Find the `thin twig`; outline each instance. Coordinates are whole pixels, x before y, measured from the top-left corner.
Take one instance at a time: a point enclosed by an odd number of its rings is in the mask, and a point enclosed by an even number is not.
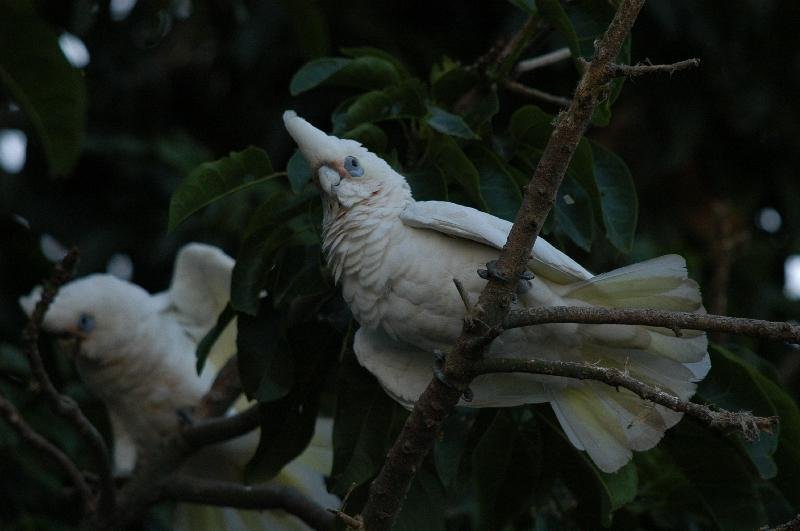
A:
[[[464,287],[462,282],[458,278],[453,278],[453,282],[465,307],[466,313],[469,314],[472,312],[472,308],[470,300],[469,295]]]
[[[771,433],[778,424],[778,417],[757,417],[746,411],[732,412],[682,400],[678,397],[641,381],[626,374],[618,369],[572,362],[531,359],[485,358],[477,362],[474,367],[474,375],[497,373],[525,373],[549,375],[585,380],[599,381],[613,387],[621,387],[629,390],[645,400],[659,404],[677,412],[685,413],[700,420],[713,427],[738,431],[749,441],[757,440],[761,431]]]
[[[654,65],[649,63],[639,63],[635,65],[613,64],[608,67],[607,74],[609,78],[620,77],[635,77],[648,74],[659,73],[667,73],[671,75],[679,71],[700,66],[700,60],[696,58],[692,58],[674,63]]]
[[[161,500],[170,500],[178,502],[196,503],[207,505],[261,510],[280,509],[300,519],[313,529],[320,530],[329,530],[335,519],[334,515],[293,487],[269,483],[257,485],[243,485],[231,482],[201,479],[177,474],[162,481],[159,491]]]
[[[20,413],[12,403],[0,395],[0,413],[22,438],[27,443],[47,455],[61,467],[70,479],[81,500],[84,513],[89,513],[95,510],[95,503],[94,494],[85,479],[84,475],[64,452],[33,429],[22,417]]]
[[[554,64],[555,64],[571,57],[571,52],[569,48],[564,47],[542,55],[521,61],[516,65],[516,72],[520,74]]]
[[[390,530],[398,514],[411,482],[422,461],[431,448],[443,422],[452,411],[471,379],[471,367],[498,334],[498,330],[510,308],[515,289],[515,282],[503,282],[501,278],[518,278],[524,269],[536,238],[555,201],[556,194],[574,152],[590,121],[595,109],[606,93],[607,78],[605,72],[619,52],[645,0],[623,0],[603,37],[598,42],[592,61],[584,71],[568,110],[561,113],[523,198],[522,204],[496,265],[498,275],[489,279],[474,309],[476,314],[464,320],[462,332],[447,357],[444,370],[447,386],[439,378],[433,378],[416,403],[376,479],[372,482],[363,515],[365,527],[371,531]],[[525,39],[520,31],[518,49],[524,49]]]
[[[100,480],[100,489],[98,506],[100,512],[106,514],[113,509],[115,501],[115,488],[113,480],[112,467],[109,450],[101,434],[85,416],[78,405],[71,397],[61,394],[55,387],[46,371],[38,346],[38,340],[44,317],[62,285],[71,279],[72,273],[78,258],[77,248],[73,247],[67,253],[60,263],[56,265],[50,277],[43,285],[40,296],[23,332],[23,347],[30,364],[33,377],[36,385],[47,398],[55,412],[67,419],[89,443],[93,450],[98,466],[98,473]]]
[[[685,329],[712,332],[724,332],[795,343],[800,343],[800,325],[795,325],[785,322],[775,322],[753,319],[704,314],[647,309],[625,309],[589,307],[554,306],[554,307],[530,308],[510,311],[503,323],[504,330],[540,324],[553,323],[620,324],[660,327],[675,330]]]
[[[549,103],[564,107],[570,106],[571,100],[567,98],[551,94],[541,90],[533,88],[513,80],[507,80],[503,85],[510,91],[515,92],[524,96],[540,100]]]
[[[497,55],[494,60],[486,69],[486,74],[489,79],[496,80],[506,79],[512,71],[519,57],[527,46],[535,33],[542,27],[542,18],[535,14],[528,17],[522,27],[503,47],[499,49]]]

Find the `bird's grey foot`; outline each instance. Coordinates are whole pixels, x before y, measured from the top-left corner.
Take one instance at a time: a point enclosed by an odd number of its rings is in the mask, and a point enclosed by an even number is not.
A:
[[[181,427],[188,427],[194,424],[194,406],[187,406],[185,407],[181,407],[176,410],[176,414],[178,418]]]
[[[499,272],[497,268],[497,263],[496,259],[486,263],[486,269],[481,269],[477,270],[477,274],[483,279],[487,280],[491,278],[498,280],[504,283],[510,281],[507,277]]]
[[[434,355],[434,366],[433,371],[435,378],[448,387],[455,390],[459,390],[456,386],[451,383],[446,377],[444,373],[444,366],[446,354],[442,351],[437,349],[433,351]],[[462,391],[462,397],[464,401],[471,402],[474,396],[472,390],[468,387]]]
[[[486,269],[481,269],[477,270],[477,274],[483,279],[488,280],[489,278],[493,278],[502,282],[508,282],[510,279],[498,271],[496,259],[486,263]],[[531,271],[525,270],[519,276],[519,281],[528,282],[534,279],[534,275]]]

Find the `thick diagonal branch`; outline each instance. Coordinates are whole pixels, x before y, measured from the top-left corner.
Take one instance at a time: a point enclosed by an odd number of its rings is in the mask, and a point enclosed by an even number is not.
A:
[[[493,278],[487,283],[472,314],[467,316],[464,327],[446,361],[445,376],[455,389],[434,378],[420,397],[388,455],[385,464],[372,484],[363,514],[366,529],[378,531],[391,529],[416,471],[432,446],[436,434],[471,380],[472,366],[499,333],[510,306],[515,285]],[[527,263],[535,240],[555,200],[556,194],[575,150],[596,108],[606,93],[607,69],[619,52],[645,0],[623,0],[608,29],[597,45],[594,57],[582,76],[568,110],[561,113],[531,181],[526,190],[522,204],[497,263],[498,278],[518,278]]]
[[[327,530],[331,528],[335,518],[333,514],[307,497],[299,491],[289,486],[279,485],[270,483],[251,486],[222,481],[207,480],[178,474],[171,477],[162,482],[158,490],[160,499],[207,505],[259,510],[280,509],[300,519],[313,529],[320,530]]]
[[[503,323],[503,328],[508,329],[550,323],[622,324],[651,326],[671,329],[680,335],[680,329],[698,330],[710,332],[722,332],[796,343],[800,343],[800,325],[795,325],[785,322],[775,322],[753,319],[650,309],[628,309],[589,307],[556,306],[516,310],[509,312]]]
[[[696,418],[710,426],[725,430],[737,431],[750,441],[756,440],[761,432],[771,433],[778,423],[778,417],[758,417],[749,412],[743,411],[733,412],[683,400],[676,396],[639,380],[617,369],[580,363],[532,359],[486,358],[476,362],[473,368],[475,376],[493,373],[508,373],[517,372],[557,376],[583,380],[592,380],[601,382],[613,387],[621,387],[631,391],[643,399],[666,407],[674,411],[684,413]]]
[[[77,404],[71,397],[61,394],[55,387],[46,371],[38,346],[38,340],[44,317],[62,285],[69,281],[78,258],[78,250],[73,247],[56,267],[48,280],[43,284],[40,296],[23,332],[23,347],[29,362],[36,385],[51,403],[51,407],[60,415],[65,417],[89,443],[92,448],[98,467],[98,475],[100,479],[100,490],[98,508],[101,513],[108,513],[113,509],[115,501],[115,491],[109,450],[101,434],[85,416]]]

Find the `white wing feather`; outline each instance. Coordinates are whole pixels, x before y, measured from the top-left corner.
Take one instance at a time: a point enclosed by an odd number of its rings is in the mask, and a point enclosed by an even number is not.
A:
[[[199,243],[190,243],[183,247],[176,258],[172,282],[168,292],[156,296],[164,297],[180,322],[184,325],[195,340],[199,341],[213,325],[230,298],[230,284],[234,260],[216,247]]]
[[[409,227],[433,230],[454,237],[467,239],[499,249],[504,248],[512,223],[473,208],[442,201],[424,201],[410,203],[400,215],[401,220]],[[559,284],[569,283],[591,278],[592,274],[571,258],[551,245],[540,236],[535,242],[530,267],[533,272]]]

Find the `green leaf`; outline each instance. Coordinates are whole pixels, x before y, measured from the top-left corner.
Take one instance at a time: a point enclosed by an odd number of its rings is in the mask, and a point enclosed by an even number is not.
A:
[[[307,447],[313,435],[320,405],[321,396],[332,365],[336,360],[329,353],[340,348],[341,335],[329,325],[310,320],[310,316],[317,315],[326,296],[320,296],[309,302],[308,313],[285,332],[291,350],[294,363],[292,390],[282,399],[261,405],[261,429],[259,445],[253,457],[247,466],[246,477],[249,482],[263,482],[275,476]],[[307,334],[310,326],[315,326],[315,334]]]
[[[80,155],[85,131],[87,100],[83,73],[71,66],[61,51],[57,37],[45,21],[37,16],[27,2],[4,2],[0,19],[0,83],[29,119],[43,146],[51,173],[61,175],[69,173]]]
[[[431,75],[431,91],[434,101],[449,106],[454,103],[464,94],[478,85],[480,80],[475,71],[456,63],[445,60],[441,65],[435,65]]]
[[[763,505],[759,501],[755,487],[756,479],[749,469],[747,460],[736,448],[733,442],[712,429],[702,426],[692,418],[684,418],[677,426],[668,432],[662,444],[677,463],[693,487],[698,497],[719,528],[727,531],[748,530],[757,529],[766,523]]]
[[[435,473],[430,466],[422,466],[415,476],[393,528],[394,531],[440,531],[445,529],[445,514],[446,502],[444,490]]]
[[[334,85],[368,90],[379,89],[397,83],[401,80],[401,76],[396,67],[390,62],[382,58],[366,55],[352,59],[333,57],[323,57],[306,63],[293,77],[290,83],[290,94],[295,96],[322,85]]]
[[[386,134],[383,130],[371,123],[364,123],[357,126],[344,134],[343,138],[353,139],[359,142],[372,152],[377,154],[381,154],[386,150],[388,143],[388,139]]]
[[[285,317],[279,312],[272,310],[270,301],[264,300],[258,315],[254,317],[243,313],[238,314],[237,357],[242,385],[247,397],[262,402],[271,402],[284,397],[290,390],[293,380],[293,360],[289,346],[285,336]]]
[[[360,47],[345,47],[340,49],[341,53],[346,56],[352,58],[369,57],[373,57],[381,59],[392,64],[403,79],[410,76],[410,75],[406,67],[401,60],[388,52],[377,48],[366,46],[362,46]]]
[[[305,158],[299,150],[295,150],[295,151],[287,163],[287,174],[291,189],[296,194],[301,192],[305,186],[312,178],[311,170]]]
[[[474,423],[474,415],[472,411],[467,412],[456,409],[445,421],[441,430],[442,436],[435,441],[433,452],[435,468],[442,484],[449,489],[455,484],[464,455],[467,448],[467,440],[471,429]]]
[[[212,348],[222,333],[228,326],[235,316],[235,313],[230,304],[227,304],[219,316],[215,324],[203,338],[198,345],[196,351],[196,370],[198,375],[200,375],[204,367],[207,358]]]
[[[172,195],[170,203],[168,230],[173,230],[183,221],[202,208],[224,197],[270,180],[284,173],[274,173],[269,157],[264,150],[251,146],[242,151],[232,152],[227,156],[212,162],[203,163],[192,171],[181,183]]]
[[[570,50],[574,59],[580,56],[580,48],[577,35],[570,19],[558,0],[536,0],[536,4],[543,19],[552,25],[561,36],[565,39],[566,43]]]
[[[793,504],[796,511],[800,506],[800,412],[796,401],[783,390],[778,387],[774,382],[766,381],[761,384],[768,393],[780,419],[780,435],[778,447],[773,457],[778,467],[778,473],[774,481],[775,485],[779,488],[788,501]]]
[[[509,132],[514,140],[520,143],[534,148],[543,149],[548,141],[553,128],[552,124],[554,117],[534,105],[526,105],[516,110],[511,118],[509,125]]]
[[[404,175],[411,188],[413,196],[417,201],[438,200],[448,200],[447,188],[442,173],[432,168],[425,167],[418,170],[405,171]]]
[[[541,419],[540,426],[549,428],[545,431],[544,452],[542,459],[544,466],[553,469],[544,473],[557,473],[574,493],[581,508],[580,514],[586,526],[596,528],[598,519],[604,527],[610,526],[615,512],[635,499],[638,491],[638,476],[636,466],[631,461],[615,473],[611,474],[600,471],[585,452],[575,449],[561,429],[552,413],[541,409],[537,409],[537,418]]]
[[[337,394],[333,434],[334,460],[331,474],[332,486],[331,491],[342,498],[354,486],[361,485],[377,474],[385,459],[386,453],[406,416],[405,412],[392,400],[386,394],[371,374],[359,365],[351,351],[341,364],[337,378]]]
[[[540,475],[541,449],[541,441],[534,421],[521,422],[520,415],[528,415],[527,411],[522,410],[499,409],[496,413],[493,421],[482,435],[472,455],[472,464],[477,498],[479,503],[478,520],[480,529],[503,529],[517,516],[528,509],[533,501]]]
[[[600,196],[596,181],[594,174],[594,163],[591,142],[584,137],[580,141],[573,155],[566,174],[573,176],[578,183],[588,192],[591,199],[597,203],[599,213],[600,211]]]
[[[476,167],[469,159],[452,137],[434,134],[431,140],[431,154],[434,166],[439,170],[446,182],[456,182],[461,185],[472,201],[485,211],[489,209],[481,194],[480,183],[480,176]]]
[[[425,122],[435,130],[441,133],[460,138],[469,139],[477,138],[477,136],[463,119],[459,116],[448,112],[436,106],[429,107],[429,114]]]
[[[619,250],[623,252],[629,252],[633,244],[638,214],[638,199],[631,174],[626,165],[620,158],[597,143],[591,142],[594,164],[594,172],[600,197],[602,216],[608,240]]]
[[[761,386],[768,384],[765,377],[749,366],[733,353],[717,345],[713,345],[709,352],[711,357],[712,370],[699,386],[697,395],[701,400],[732,411],[748,410],[759,416],[772,416],[777,414],[772,402]],[[773,434],[761,434],[756,441],[748,442],[738,434],[736,438],[755,466],[762,478],[767,479],[774,477],[777,473],[777,467],[772,457],[778,446],[778,433]]]
[[[368,92],[356,98],[346,111],[346,129],[351,129],[363,123],[402,118],[419,118],[427,112],[424,102],[424,89],[419,80],[410,79],[397,86],[390,87],[384,90]]]
[[[255,316],[259,305],[259,295],[264,288],[266,281],[265,274],[276,259],[276,254],[279,249],[292,239],[293,234],[288,227],[267,225],[246,236],[242,244],[232,273],[231,290],[231,305],[236,311]]]
[[[514,220],[521,203],[522,197],[519,189],[505,162],[490,150],[480,144],[468,149],[466,153],[468,157],[474,164],[480,176],[480,190],[488,208],[489,213],[510,221]]]
[[[553,208],[553,214],[556,225],[556,229],[561,231],[582,249],[589,251],[592,243],[593,227],[593,214],[589,195],[583,188],[572,176],[567,175],[558,191],[556,201]]]

